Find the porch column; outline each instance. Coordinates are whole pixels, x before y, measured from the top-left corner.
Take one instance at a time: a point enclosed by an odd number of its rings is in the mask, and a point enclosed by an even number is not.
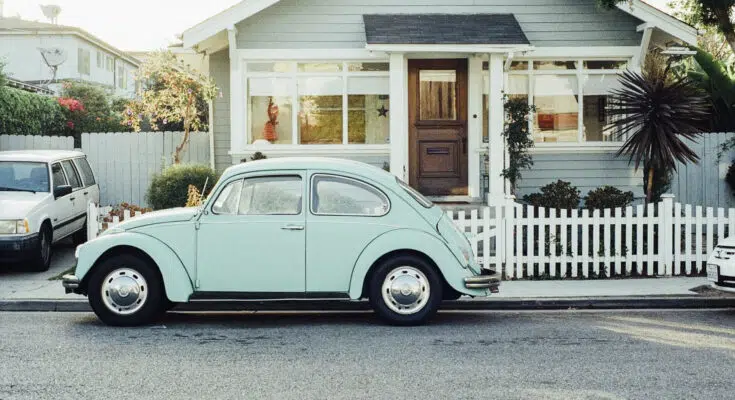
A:
[[[391,53],[389,68],[390,101],[391,109],[389,114],[390,134],[390,172],[408,183],[408,120],[407,83],[407,62],[404,53]]]
[[[504,126],[503,79],[504,55],[501,53],[491,53],[489,56],[489,86],[488,90],[489,116],[488,132],[489,142],[489,182],[488,205],[494,205],[503,204],[505,201],[505,180],[501,175],[503,169],[505,164],[505,142],[502,134]]]

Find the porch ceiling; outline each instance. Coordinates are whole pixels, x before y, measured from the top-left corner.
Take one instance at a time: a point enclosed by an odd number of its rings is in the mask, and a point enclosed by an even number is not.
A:
[[[419,45],[530,45],[528,40],[515,17],[511,14],[374,14],[363,15],[367,44],[372,45],[410,44]]]

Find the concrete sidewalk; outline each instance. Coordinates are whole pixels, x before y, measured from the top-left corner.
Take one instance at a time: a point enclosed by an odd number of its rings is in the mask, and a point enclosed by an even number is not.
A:
[[[501,284],[499,293],[486,298],[463,298],[458,301],[445,303],[445,308],[464,309],[580,308],[605,308],[726,307],[735,306],[735,296],[708,297],[689,290],[709,283],[704,277],[677,277],[668,278],[615,279],[611,280],[553,280],[531,281],[506,281]],[[61,310],[80,311],[88,310],[86,297],[64,293],[60,280],[48,280],[63,273],[74,265],[73,248],[69,243],[54,247],[54,256],[50,270],[43,273],[29,273],[19,268],[0,270],[0,310],[49,311]],[[358,302],[339,301],[317,302],[301,300],[288,300],[271,302],[251,302],[245,308],[260,309],[296,307],[300,310],[305,309],[362,309],[366,307]],[[234,309],[243,309],[242,303],[222,303],[217,308]],[[187,305],[185,309],[203,310],[213,303],[198,303],[198,305]]]

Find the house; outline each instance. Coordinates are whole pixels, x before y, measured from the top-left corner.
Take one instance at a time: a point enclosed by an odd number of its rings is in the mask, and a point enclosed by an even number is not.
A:
[[[427,196],[443,202],[502,202],[509,190],[501,174],[507,160],[503,137],[505,96],[527,101],[537,109],[529,120],[535,143],[533,169],[524,173],[519,189],[522,195],[557,179],[569,180],[583,193],[607,183],[642,195],[641,174],[615,154],[621,143],[603,129],[612,122],[605,112],[608,95],[618,85],[617,76],[624,69],[639,70],[649,50],[696,43],[696,29],[639,0],[621,3],[616,10],[601,10],[594,0],[501,1],[497,0],[409,0],[382,2],[347,0],[246,0],[183,32],[184,47],[208,55],[210,73],[225,94],[214,103],[214,153],[219,170],[259,150],[269,157],[304,155],[345,157],[385,167]]]
[[[45,86],[59,94],[62,81],[71,80],[104,86],[117,96],[131,98],[135,96],[136,86],[133,74],[141,63],[133,57],[79,28],[75,27],[25,20],[18,18],[0,18],[0,60],[5,63],[4,71],[14,80],[33,85]],[[55,73],[50,65],[57,66]]]

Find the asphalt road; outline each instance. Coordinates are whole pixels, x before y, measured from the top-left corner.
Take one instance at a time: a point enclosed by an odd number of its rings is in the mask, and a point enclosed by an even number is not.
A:
[[[371,313],[331,314],[169,314],[160,324],[141,328],[111,328],[101,325],[91,313],[0,313],[0,399],[237,399],[254,398],[309,399],[313,398],[378,399],[735,399],[734,371],[735,357],[735,310],[675,311],[454,312],[440,314],[430,326],[401,328],[380,325]]]

